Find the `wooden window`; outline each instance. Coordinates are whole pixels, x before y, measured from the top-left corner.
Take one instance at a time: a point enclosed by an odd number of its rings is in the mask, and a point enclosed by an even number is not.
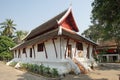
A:
[[[26,48],[23,48],[23,53],[26,53]]]
[[[83,50],[83,44],[78,42],[77,41],[76,48],[77,46],[77,50]]]
[[[32,48],[30,48],[30,56],[32,59]]]
[[[37,44],[37,51],[39,52],[44,50],[44,43],[39,43],[41,44]]]

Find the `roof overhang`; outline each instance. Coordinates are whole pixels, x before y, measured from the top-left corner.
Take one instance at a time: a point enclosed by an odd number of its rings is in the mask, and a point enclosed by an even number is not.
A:
[[[72,39],[78,41],[87,43],[93,45],[97,46],[98,45],[94,42],[90,40],[88,40],[88,39],[83,37],[76,33],[72,31],[70,31],[61,27],[62,28],[58,28],[43,34],[43,35],[38,36],[30,40],[24,42],[18,45],[11,49],[12,50],[14,50],[24,48],[28,46],[34,45],[38,43],[38,42],[41,43],[47,40],[61,36],[64,36]],[[61,31],[61,34],[58,33]]]

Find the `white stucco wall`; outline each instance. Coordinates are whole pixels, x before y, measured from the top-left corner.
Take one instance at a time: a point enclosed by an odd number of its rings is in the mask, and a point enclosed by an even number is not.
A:
[[[21,48],[20,50],[21,54],[21,60],[26,60],[27,59],[27,61],[32,61],[30,60],[39,61],[54,61],[62,59],[65,59],[65,51],[66,51],[66,55],[67,58],[68,54],[68,49],[67,52],[66,49],[67,41],[67,39],[65,38],[61,38],[61,48],[60,47],[60,37],[59,37],[55,39],[54,40],[57,52],[57,56],[56,58],[56,54],[54,46],[52,39],[48,40],[44,42],[48,58],[46,58],[45,53],[45,48],[44,51],[38,52],[37,49],[37,44],[34,45],[35,53],[35,59],[34,56],[34,51],[32,47],[33,46],[30,46],[26,47],[26,54],[21,53],[23,52]],[[76,54],[80,51],[76,49],[76,42],[75,41],[70,39],[68,45],[71,45],[72,49],[72,56],[73,58],[79,56]],[[87,52],[87,50],[88,44],[87,44],[83,42],[82,41],[83,47],[83,57],[86,58]],[[92,50],[93,46],[91,45],[90,44],[89,50],[89,54],[90,60],[92,57]],[[30,48],[32,48],[32,59],[30,56]],[[16,50],[17,56],[18,58],[18,50]],[[15,50],[14,52],[14,58],[15,56]],[[61,51],[59,50],[61,49]],[[26,56],[27,53],[27,57]]]
[[[38,43],[34,45],[35,53],[35,58],[34,55],[34,51],[32,46],[27,46],[26,49],[26,54],[21,53],[23,52],[21,48],[20,50],[21,54],[21,58],[18,58],[18,52],[20,51],[16,50],[17,55],[16,53],[18,61],[33,63],[40,64],[45,64],[43,65],[48,66],[54,68],[58,68],[58,70],[62,73],[71,71],[70,70],[70,66],[68,60],[67,62],[67,58],[66,60],[67,56],[68,56],[67,52],[68,54],[68,49],[66,49],[67,43],[67,39],[63,37],[62,36],[60,40],[60,37],[57,38],[54,39],[54,40],[56,48],[57,54],[57,58],[56,55],[55,48],[53,42],[53,40],[51,39],[44,42],[45,46],[45,47],[44,51],[38,52],[37,49],[37,45],[39,42]],[[77,53],[78,55],[79,50],[77,50],[76,45],[76,41],[75,41],[71,39],[69,39],[69,41],[68,45],[71,45],[72,49],[71,48],[72,53],[71,51],[72,55],[72,58],[77,57],[78,59]],[[88,44],[87,44],[83,42],[82,41],[83,47],[83,58],[81,63],[84,63],[82,64],[86,66],[85,67],[89,66],[87,65],[85,60],[87,59],[87,50]],[[90,59],[92,59],[92,47],[93,49],[92,45],[90,45],[89,50],[90,53],[89,54]],[[32,59],[30,56],[30,48],[32,48]],[[46,51],[48,58],[46,58],[45,51],[46,48]],[[65,53],[66,51],[66,59],[65,57]],[[14,56],[15,58],[15,54],[14,52]],[[27,58],[26,56],[27,53]],[[61,44],[60,42],[61,40]],[[76,53],[76,57],[75,55]],[[61,72],[62,71],[64,72]]]
[[[14,55],[14,58],[17,58],[18,56],[17,50],[15,51],[17,52],[13,51]]]
[[[35,50],[35,56],[34,60],[38,61],[43,60],[47,59],[46,58],[45,54],[45,50],[38,52],[37,49],[37,44],[34,46]],[[34,53],[33,52],[33,54],[34,54]]]
[[[53,40],[47,40],[49,41],[45,42],[45,46],[48,57],[48,61],[49,60],[53,61],[56,60],[56,55],[53,42],[51,41]],[[57,46],[57,45],[56,44],[56,46]]]
[[[88,45],[85,43],[83,43],[83,48],[84,58],[87,58],[87,49]]]
[[[93,59],[92,53],[93,47],[94,46],[90,45],[89,50],[89,56],[90,60]]]

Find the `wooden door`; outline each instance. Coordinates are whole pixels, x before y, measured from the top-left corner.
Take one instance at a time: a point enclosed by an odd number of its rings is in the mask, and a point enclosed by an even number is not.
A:
[[[68,57],[72,58],[72,46],[70,45],[68,45]]]
[[[32,48],[30,48],[30,58],[32,58]]]

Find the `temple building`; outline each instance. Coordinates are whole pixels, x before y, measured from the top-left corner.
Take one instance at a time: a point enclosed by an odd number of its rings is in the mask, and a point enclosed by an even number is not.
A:
[[[85,73],[92,68],[89,67],[95,63],[95,61],[93,57],[95,56],[95,49],[97,45],[96,43],[78,34],[79,30],[74,19],[73,12],[72,14],[72,9],[71,7],[69,8],[58,15],[56,16],[44,23],[32,30],[26,37],[21,44],[19,44],[16,46],[12,48],[13,54],[14,54],[14,58],[12,61],[24,63],[38,64],[38,65],[42,64],[46,66],[48,66],[52,68],[57,68],[59,74],[67,73],[71,71],[72,69],[76,74],[81,73]]]
[[[111,63],[116,62],[120,62],[120,55],[118,51],[118,48],[116,47],[118,47],[115,41],[113,40],[108,40],[106,41],[101,41],[98,47],[97,46],[97,51],[99,62],[107,62]]]

